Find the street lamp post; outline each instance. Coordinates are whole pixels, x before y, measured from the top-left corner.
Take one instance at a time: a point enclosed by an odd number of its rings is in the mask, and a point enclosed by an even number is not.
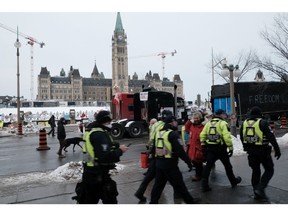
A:
[[[20,118],[20,81],[19,64],[19,55],[20,57],[19,48],[21,47],[21,43],[19,42],[18,33],[18,26],[17,28],[17,39],[15,43],[14,44],[15,48],[17,48],[17,55],[16,53],[17,57],[17,115],[18,131],[18,135],[23,135],[22,132],[22,124]]]
[[[235,96],[234,89],[234,76],[237,77],[239,77],[241,73],[238,65],[232,65],[232,64],[228,66],[227,65],[226,59],[224,63],[223,61],[223,66],[222,75],[225,76],[229,76],[230,82],[230,108],[231,106],[230,113],[230,130],[232,135],[236,137],[237,133],[236,132],[236,125],[237,117],[235,109],[235,103],[234,94]]]

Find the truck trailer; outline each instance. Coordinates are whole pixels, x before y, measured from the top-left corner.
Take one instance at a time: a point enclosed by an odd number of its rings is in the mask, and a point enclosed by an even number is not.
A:
[[[261,108],[263,114],[269,119],[273,121],[279,119],[279,117],[284,115],[287,116],[288,112],[288,84],[285,82],[234,82],[235,96],[234,94],[235,102],[235,107],[238,118],[243,119],[249,110],[252,106],[257,106]],[[212,86],[211,95],[211,100],[212,110],[223,109],[227,113],[231,113],[230,98],[230,87],[229,83],[221,85],[216,85]]]
[[[116,93],[112,99],[111,112],[114,120],[112,126],[111,134],[114,139],[121,139],[125,133],[134,138],[141,137],[144,133],[148,132],[150,120],[153,118],[160,119],[162,110],[167,109],[173,113],[177,113],[178,122],[182,122],[185,117],[185,110],[182,106],[184,103],[184,99],[177,97],[176,104],[173,94],[167,92],[161,91],[151,88],[146,88],[142,92],[133,94],[134,93]]]

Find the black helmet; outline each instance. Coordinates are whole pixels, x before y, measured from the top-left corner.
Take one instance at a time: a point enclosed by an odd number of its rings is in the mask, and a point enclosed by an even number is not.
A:
[[[257,116],[261,116],[262,114],[262,112],[260,108],[256,106],[252,107],[250,111],[250,115]]]
[[[96,117],[96,121],[100,124],[102,124],[112,121],[112,120],[110,112],[105,110],[101,110],[97,115]]]
[[[169,116],[172,116],[172,112],[169,110],[163,110],[161,114],[161,119],[164,120]]]

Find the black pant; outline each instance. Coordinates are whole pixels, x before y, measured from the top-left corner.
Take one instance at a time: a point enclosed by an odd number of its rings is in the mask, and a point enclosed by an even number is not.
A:
[[[233,170],[226,148],[226,146],[219,146],[221,145],[218,146],[208,147],[205,154],[206,154],[207,163],[206,164],[205,169],[204,167],[202,178],[203,178],[202,182],[202,186],[207,187],[208,185],[210,173],[216,161],[219,159],[222,163],[225,168],[226,174],[231,184],[231,185],[235,184],[235,176],[233,172]]]
[[[117,189],[116,182],[112,180],[108,172],[91,173],[83,171],[83,175],[84,191],[85,191],[84,200],[83,204],[98,204],[98,203],[101,198],[103,204],[116,204],[118,203],[117,198],[118,193]]]
[[[55,136],[55,127],[53,126],[51,126],[51,129],[48,133],[49,136],[52,132],[52,136]]]
[[[157,166],[157,161],[156,163],[156,176],[154,185],[151,194],[151,204],[158,204],[161,194],[164,189],[167,182],[168,181],[172,186],[175,192],[176,192],[182,197],[185,202],[191,204],[194,202],[193,198],[188,191],[183,179],[182,173],[180,171],[178,166],[166,168],[165,169],[158,167]]]
[[[155,159],[153,158],[151,158],[149,162],[149,165],[148,170],[144,178],[137,191],[136,190],[136,194],[140,196],[141,198],[145,192],[150,182],[155,178],[156,174]]]
[[[195,167],[196,176],[198,177],[202,177],[203,169],[203,163],[201,162],[192,161],[192,162]]]
[[[258,188],[262,189],[266,188],[270,180],[273,176],[274,172],[274,164],[271,155],[271,147],[262,147],[264,148],[252,149],[251,149],[247,151],[248,155],[248,163],[252,170],[252,174],[251,181],[253,188],[260,187]],[[261,166],[260,168],[261,163],[264,168],[264,172],[262,176],[261,175]]]

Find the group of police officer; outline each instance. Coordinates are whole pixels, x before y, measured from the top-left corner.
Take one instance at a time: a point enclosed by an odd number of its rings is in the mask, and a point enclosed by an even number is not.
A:
[[[151,194],[151,204],[157,204],[168,180],[175,192],[181,196],[185,202],[190,204],[199,202],[192,197],[184,183],[182,174],[178,166],[179,157],[186,163],[190,172],[192,169],[192,164],[182,145],[180,136],[178,132],[177,120],[169,110],[163,110],[161,119],[154,124],[150,129],[148,149],[149,149],[150,159],[149,167],[147,172],[135,195],[141,202],[146,202],[146,197],[144,197],[144,193],[149,183],[155,178],[155,182]],[[124,145],[120,145],[112,139],[110,135],[112,117],[109,111],[100,111],[96,117],[96,121],[90,124],[91,130],[85,133],[83,139],[86,141],[83,147],[83,174],[81,188],[81,196],[77,201],[81,204],[97,204],[101,198],[103,204],[116,204],[118,192],[116,182],[111,179],[109,172],[120,159],[121,155],[129,149]],[[265,189],[273,175],[274,169],[273,161],[271,155],[271,143],[274,149],[276,158],[279,159],[281,155],[280,150],[274,135],[271,131],[267,122],[262,116],[261,111],[259,107],[252,107],[240,129],[240,137],[243,144],[244,151],[247,151],[249,165],[252,169],[252,176],[251,181],[256,199],[267,199]],[[229,159],[233,153],[233,147],[228,124],[225,120],[226,114],[223,110],[217,110],[210,121],[206,123],[200,135],[200,139],[203,151],[207,161],[202,177],[201,188],[204,193],[210,191],[209,180],[210,171],[218,159],[221,161],[225,168],[226,173],[232,187],[235,187],[242,181],[240,176],[235,177],[232,166]],[[262,176],[260,166],[262,164],[265,170]]]

